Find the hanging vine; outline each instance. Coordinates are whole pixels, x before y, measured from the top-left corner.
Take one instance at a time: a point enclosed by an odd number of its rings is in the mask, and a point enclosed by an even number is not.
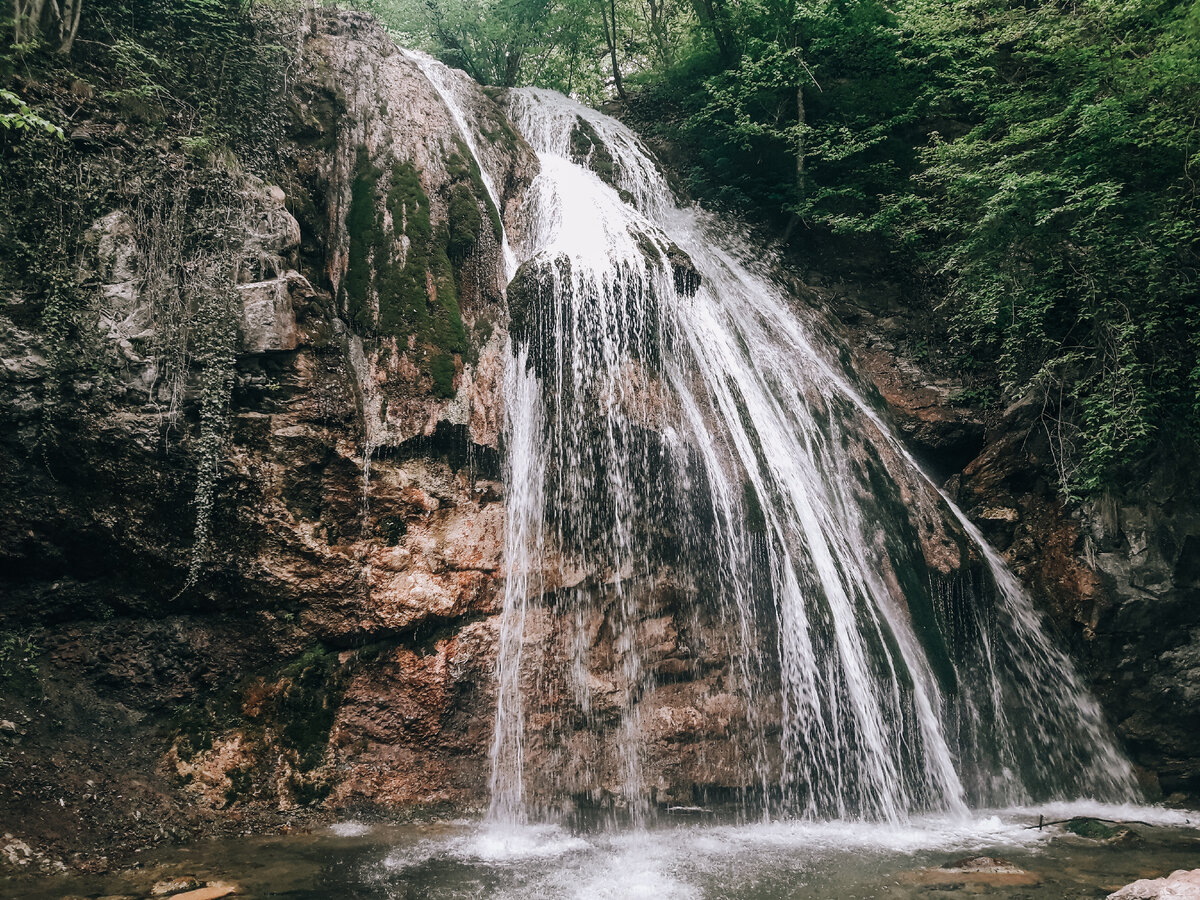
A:
[[[236,287],[248,227],[245,201],[228,175],[210,180],[205,205],[193,221],[195,248],[184,262],[180,274],[180,292],[186,317],[187,348],[184,368],[198,384],[199,428],[195,443],[197,472],[193,506],[194,515],[193,538],[187,574],[179,595],[196,585],[208,556],[216,494],[228,433],[230,405],[235,373],[240,304]]]
[[[196,441],[197,477],[193,504],[195,517],[192,548],[186,580],[181,592],[196,584],[208,554],[216,490],[228,431],[229,413],[236,358],[237,324],[237,293],[231,278],[223,285],[208,273],[204,273],[192,325],[193,340],[192,361],[200,383],[199,406],[199,433]]]

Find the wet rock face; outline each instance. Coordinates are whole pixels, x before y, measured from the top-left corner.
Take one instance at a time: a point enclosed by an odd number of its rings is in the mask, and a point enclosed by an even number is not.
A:
[[[52,440],[45,439],[52,358],[47,335],[15,285],[0,319],[0,641],[29,639],[33,676],[0,674],[0,716],[17,730],[0,735],[0,757],[13,750],[39,762],[0,773],[0,823],[38,845],[107,846],[164,839],[155,822],[187,831],[277,811],[365,804],[455,804],[470,807],[484,803],[504,515],[498,446],[506,343],[497,217],[517,231],[516,204],[537,167],[532,152],[508,130],[500,211],[492,206],[466,156],[450,113],[420,70],[364,15],[330,12],[311,18],[290,110],[294,119],[277,185],[234,173],[230,189],[243,215],[228,258],[233,367],[228,423],[214,494],[211,543],[197,584],[183,591],[194,528],[203,372],[186,370],[171,397],[164,393],[160,295],[149,263],[155,232],[136,203],[112,209],[85,231],[78,281],[91,298],[86,321],[96,332],[95,372],[55,393]],[[479,90],[471,116],[502,121],[496,102]],[[112,178],[144,162],[128,147],[111,158]],[[417,319],[386,315],[404,298],[419,300]]]
[[[558,586],[529,611],[521,650],[526,723],[524,745],[526,803],[553,816],[598,808],[628,815],[632,804],[644,801],[669,806],[730,802],[758,786],[756,726],[780,728],[779,694],[766,691],[748,698],[737,666],[739,634],[702,593],[665,567],[657,576],[624,579],[619,594],[607,582],[582,572],[578,583]],[[620,629],[624,608],[636,608],[636,620]],[[631,770],[641,772],[641,781],[630,781]]]
[[[990,432],[986,449],[947,485],[1037,596],[1053,625],[1081,663],[1134,762],[1143,769],[1145,790],[1153,797],[1194,798],[1200,790],[1200,761],[1193,736],[1200,730],[1196,688],[1200,667],[1200,595],[1191,567],[1200,533],[1200,517],[1196,513],[1200,482],[1184,465],[1161,461],[1109,496],[1067,510],[1044,473],[1052,457],[1046,434],[1032,405],[1016,404]]]
[[[1163,795],[1200,796],[1200,765],[1194,736],[1200,732],[1200,578],[1196,577],[1200,550],[1200,477],[1184,460],[1162,466],[1141,489],[1126,495],[1120,503],[1107,498],[1089,505],[1082,518],[1084,556],[1093,559],[1101,589],[1071,613],[1082,626],[1090,663],[1099,674],[1099,687],[1136,759],[1154,776]]]
[[[989,417],[977,411],[951,374],[937,374],[920,335],[931,329],[921,318],[920,306],[873,272],[869,281],[844,262],[830,261],[826,272],[812,271],[796,290],[837,314],[857,373],[878,392],[914,454],[943,482],[944,489],[969,515],[1031,591],[1061,643],[1069,649],[1096,692],[1134,762],[1141,768],[1147,795],[1194,801],[1200,794],[1200,754],[1193,735],[1200,733],[1200,561],[1200,477],[1182,455],[1174,460],[1166,453],[1114,488],[1109,496],[1071,507],[1065,506],[1053,483],[1054,455],[1041,404],[1028,399]],[[942,542],[922,540],[927,555]]]
[[[702,277],[692,261],[684,251],[674,244],[670,244],[666,254],[667,260],[671,268],[675,288],[678,293],[685,296],[694,296],[701,285]]]

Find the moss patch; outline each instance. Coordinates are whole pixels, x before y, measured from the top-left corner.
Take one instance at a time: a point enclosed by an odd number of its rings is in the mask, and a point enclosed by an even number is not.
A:
[[[447,171],[453,181],[469,183],[473,200],[483,204],[487,212],[497,241],[501,240],[503,231],[500,215],[487,190],[482,178],[482,174],[478,164],[461,138],[455,138],[457,152],[449,156],[447,162]]]
[[[417,361],[432,380],[437,397],[454,396],[455,355],[467,352],[467,338],[461,314],[454,259],[461,263],[476,246],[483,219],[480,204],[487,198],[477,166],[465,156],[453,153],[447,162],[452,180],[448,201],[448,222],[437,229],[432,224],[430,199],[422,187],[418,170],[409,163],[398,163],[385,173],[372,164],[365,149],[359,148],[351,194],[351,206],[347,220],[350,241],[347,273],[342,285],[344,310],[359,334],[399,338],[404,345],[412,337],[419,352]],[[489,203],[486,208],[493,214],[493,225],[499,235],[499,216]],[[379,196],[386,181],[386,194]]]
[[[322,645],[316,645],[280,671],[282,687],[276,697],[275,714],[283,724],[282,735],[288,747],[296,752],[302,769],[311,769],[322,763],[336,712],[339,666],[336,654],[328,652]]]
[[[423,190],[415,168],[407,164],[398,164],[393,167],[386,199],[387,209],[391,217],[391,233],[384,233],[380,222],[382,244],[375,262],[378,299],[378,330],[381,335],[398,336],[416,335],[419,342],[423,342],[429,329],[428,271],[430,267],[433,241],[429,199]],[[399,236],[407,237],[408,244],[402,265],[397,257],[401,250]]]
[[[365,148],[360,147],[357,152],[356,169],[351,188],[351,204],[347,219],[347,229],[349,237],[348,266],[341,287],[344,307],[351,324],[361,331],[367,331],[373,326],[370,293],[372,278],[372,259],[382,246],[383,238],[376,211],[376,197],[380,171],[371,164]]]
[[[477,201],[466,185],[458,184],[451,191],[448,216],[449,240],[447,246],[450,257],[461,259],[475,246],[482,220]]]
[[[1122,827],[1111,826],[1100,820],[1088,817],[1076,817],[1069,820],[1064,827],[1070,832],[1082,837],[1101,840],[1110,840],[1119,836],[1129,830]]]
[[[443,399],[453,397],[456,393],[453,384],[453,380],[455,373],[455,366],[453,357],[448,354],[443,353],[434,356],[431,368],[435,394]]]
[[[584,119],[578,117],[570,135],[570,149],[572,160],[578,164],[588,167],[606,183],[616,188],[614,165],[614,158],[592,126]]]
[[[764,510],[758,498],[757,492],[750,481],[744,481],[743,486],[743,503],[745,511],[746,525],[749,531],[754,534],[765,534],[767,525]]]

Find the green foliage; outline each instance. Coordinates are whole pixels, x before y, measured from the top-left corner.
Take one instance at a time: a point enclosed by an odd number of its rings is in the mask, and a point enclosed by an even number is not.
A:
[[[426,48],[450,65],[461,68],[483,84],[510,86],[536,81],[574,89],[581,83],[596,81],[597,65],[589,58],[586,21],[581,22],[577,13],[588,6],[571,0],[377,0],[359,0],[354,4],[377,15],[402,44]],[[584,20],[595,21],[594,10]]]
[[[447,164],[452,180],[448,203],[448,223],[435,230],[430,215],[430,200],[421,185],[418,171],[410,164],[395,164],[386,175],[386,195],[379,197],[385,174],[372,164],[364,147],[359,149],[351,194],[351,206],[347,221],[349,236],[348,270],[340,288],[348,315],[360,333],[400,338],[403,344],[411,337],[440,397],[453,397],[454,355],[467,351],[466,333],[461,317],[452,256],[461,262],[476,245],[483,222],[480,196],[486,197],[478,171],[467,165],[462,156],[451,156]]]
[[[249,169],[263,175],[276,160],[277,147],[287,128],[286,81],[300,23],[298,12],[279,7],[259,8],[234,0],[91,0],[73,55],[76,69],[94,72],[101,96],[119,102],[126,116],[157,131],[183,132],[196,149],[236,147]]]
[[[81,238],[89,223],[100,214],[104,196],[97,170],[81,164],[71,145],[45,129],[0,132],[0,188],[4,193],[7,216],[0,217],[0,285],[20,287],[13,295],[29,299],[28,306],[15,305],[13,311],[34,316],[46,338],[45,350],[49,367],[42,386],[40,441],[44,450],[60,426],[65,399],[82,416],[93,414],[105,375],[95,321],[95,299],[90,289],[77,280]]]
[[[28,636],[10,632],[0,632],[0,687],[23,689],[32,686],[39,674],[39,668],[36,661],[40,650]]]
[[[1051,4],[1033,8],[986,4],[969,17],[914,3],[907,54],[925,75],[922,102],[928,112],[954,110],[955,134],[932,133],[922,150],[920,174],[886,200],[882,214],[868,224],[915,251],[941,281],[950,335],[993,368],[1010,396],[1036,391],[1053,411],[1051,429],[1063,452],[1057,460],[1064,488],[1086,492],[1101,491],[1121,467],[1142,458],[1162,439],[1198,435],[1195,335],[1200,327],[1196,277],[1200,237],[1195,227],[1198,193],[1192,172],[1198,158],[1194,110],[1200,98],[1200,9],[1144,0],[1092,0],[1064,13]]]
[[[217,482],[224,457],[224,447],[228,431],[230,399],[233,385],[236,355],[239,302],[232,282],[222,284],[219,280],[205,286],[198,299],[196,312],[191,324],[193,336],[192,359],[200,381],[200,426],[196,444],[197,479],[194,497],[195,523],[192,551],[185,588],[197,582],[208,553]]]
[[[28,104],[12,91],[0,89],[0,104],[5,104],[16,109],[6,112],[0,111],[0,127],[12,131],[27,129],[39,129],[60,139],[65,138],[61,127],[31,109]]]

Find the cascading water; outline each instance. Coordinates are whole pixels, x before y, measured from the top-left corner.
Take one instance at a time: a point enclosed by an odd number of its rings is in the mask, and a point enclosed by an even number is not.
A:
[[[919,811],[955,811],[1058,797],[1129,798],[1133,777],[1066,657],[1048,642],[1027,596],[975,528],[935,489],[845,373],[738,235],[701,211],[677,204],[662,174],[635,136],[618,122],[550,91],[511,91],[511,118],[542,166],[522,205],[525,237],[509,295],[514,348],[507,378],[507,577],[501,630],[492,781],[494,818],[517,819],[567,798],[611,801],[639,819],[652,796],[641,705],[662,677],[644,664],[647,622],[665,592],[694,605],[695,633],[711,620],[746,721],[729,742],[746,777],[741,794],[767,813],[896,821]],[[563,660],[529,653],[551,619],[569,633]],[[423,58],[425,70],[452,108],[456,74]],[[526,743],[535,738],[548,764],[526,771]],[[600,632],[612,657],[596,675]],[[612,739],[601,749],[595,732],[602,726]]]

